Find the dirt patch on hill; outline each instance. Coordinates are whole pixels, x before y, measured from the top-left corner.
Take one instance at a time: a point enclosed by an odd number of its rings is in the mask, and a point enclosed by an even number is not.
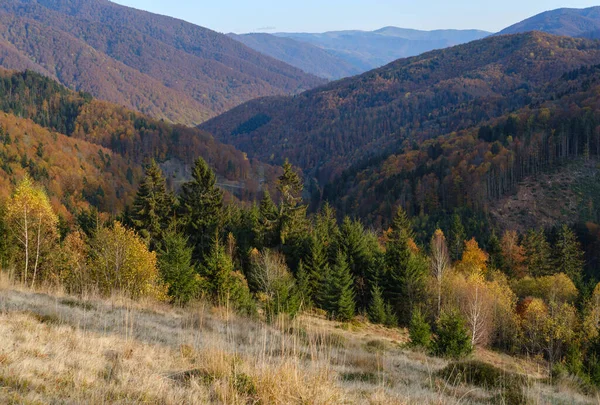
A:
[[[494,222],[498,224],[501,229],[511,229],[522,231],[533,228],[550,227],[557,223],[572,223],[582,220],[592,219],[595,199],[595,188],[593,184],[600,173],[598,161],[590,161],[586,162],[580,161],[572,163],[553,172],[528,177],[520,183],[515,193],[505,197],[493,203],[490,208],[490,214]]]

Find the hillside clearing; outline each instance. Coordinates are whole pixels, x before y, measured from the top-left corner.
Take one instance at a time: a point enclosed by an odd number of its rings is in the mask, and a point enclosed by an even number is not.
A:
[[[95,298],[78,299],[59,293],[36,293],[13,287],[5,279],[0,290],[0,403],[161,403],[165,404],[238,403],[294,403],[317,404],[360,403],[382,404],[463,403],[487,403],[497,396],[496,392],[443,380],[435,374],[449,363],[405,348],[406,332],[356,322],[347,326],[312,316],[303,316],[290,323],[281,322],[271,326],[231,314],[224,308],[214,308],[198,303],[184,310],[153,303],[136,303],[120,298],[103,301]],[[570,389],[558,390],[535,381],[545,376],[543,365],[484,351],[476,353],[475,357],[513,371],[527,372],[532,382],[527,389],[528,396],[536,403],[595,403]]]

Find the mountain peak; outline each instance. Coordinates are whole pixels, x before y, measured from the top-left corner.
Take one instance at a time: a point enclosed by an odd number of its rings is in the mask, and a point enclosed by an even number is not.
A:
[[[541,13],[509,27],[497,34],[513,34],[531,31],[540,31],[555,35],[578,37],[588,32],[600,29],[600,5],[583,9],[567,8],[562,8]]]

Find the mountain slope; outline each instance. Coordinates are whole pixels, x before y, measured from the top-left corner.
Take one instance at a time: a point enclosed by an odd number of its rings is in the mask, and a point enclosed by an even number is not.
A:
[[[449,131],[442,136],[417,143],[407,139],[394,154],[355,165],[326,187],[324,194],[341,212],[361,217],[378,226],[386,226],[390,214],[399,203],[412,214],[420,217],[421,236],[427,235],[442,223],[449,228],[452,211],[459,210],[472,229],[480,227],[479,234],[489,234],[489,222],[485,219],[490,213],[494,224],[511,229],[550,227],[558,223],[600,223],[600,193],[597,161],[600,155],[600,64],[573,70],[548,83],[538,100],[517,111],[461,131]],[[478,217],[473,213],[485,213]]]
[[[221,34],[181,21],[120,6],[104,0],[8,0],[0,4],[0,40],[3,44],[2,66],[6,68],[24,69],[26,59],[34,63],[36,71],[50,76],[75,89],[89,91],[95,96],[169,120],[188,124],[197,123],[250,99],[260,96],[292,93],[312,87],[324,81],[274,59],[264,56]],[[12,52],[5,50],[12,45]]]
[[[422,31],[390,27],[386,27],[376,31],[342,31],[313,34],[309,33],[276,33],[275,36],[283,37],[310,44],[320,48],[335,57],[344,60],[360,72],[364,72],[384,65],[398,59],[417,55],[435,49],[440,49],[483,38],[491,34],[487,32],[474,30],[448,30]]]
[[[595,31],[600,29],[600,6],[583,9],[563,8],[542,13],[511,26],[501,31],[498,35],[522,33],[532,31],[539,31],[557,35],[577,37],[584,35],[588,32]]]
[[[163,168],[172,187],[177,188],[179,182],[189,179],[192,164],[196,158],[203,157],[215,171],[220,185],[242,199],[254,199],[261,188],[261,181],[275,182],[277,169],[246,158],[245,154],[228,145],[221,144],[209,134],[194,128],[166,123],[110,103],[94,99],[89,94],[72,92],[54,81],[33,72],[8,72],[0,69],[0,110],[4,115],[0,118],[1,135],[10,134],[0,140],[0,185],[13,183],[26,172],[46,186],[62,203],[66,210],[76,212],[81,203],[92,204],[104,212],[117,213],[130,201],[145,164],[154,158]],[[1,188],[8,192],[9,186]]]
[[[331,54],[315,45],[288,38],[262,33],[253,33],[241,35],[229,34],[230,37],[245,44],[250,48],[296,67],[316,76],[328,79],[337,79],[361,73],[360,69],[339,57]]]
[[[388,155],[396,151],[405,140],[419,141],[473,126],[483,121],[508,113],[531,103],[548,82],[577,67],[600,62],[600,43],[588,40],[558,37],[540,33],[530,33],[521,35],[493,37],[448,49],[427,53],[417,57],[399,60],[382,68],[309,91],[294,97],[279,97],[254,100],[203,124],[202,128],[262,161],[280,162],[286,157],[315,177],[323,184],[338,176],[346,167],[365,160]]]

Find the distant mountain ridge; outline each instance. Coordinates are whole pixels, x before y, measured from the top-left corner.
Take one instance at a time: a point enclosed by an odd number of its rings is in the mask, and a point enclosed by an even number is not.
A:
[[[264,54],[285,62],[306,72],[321,77],[332,80],[350,76],[361,73],[361,69],[349,62],[337,56],[327,52],[328,51],[312,44],[289,38],[262,33],[240,35],[227,34],[232,38],[243,43],[253,49]]]
[[[556,35],[576,37],[587,37],[588,33],[600,30],[600,6],[582,9],[564,8],[543,12],[511,26],[499,32],[498,35],[513,34],[535,31],[545,32],[551,34]]]
[[[160,118],[179,123],[196,124],[251,99],[261,96],[296,93],[326,82],[275,59],[263,55],[219,33],[179,20],[129,8],[104,0],[5,0],[0,3],[0,66],[10,69],[31,69],[56,79],[73,89],[87,91],[98,97]]]
[[[258,51],[321,77],[337,79],[364,72],[384,65],[398,59],[417,55],[429,51],[473,41],[490,35],[492,33],[476,30],[446,30],[424,31],[394,27],[385,27],[375,31],[336,31],[321,33],[277,33],[273,34],[255,33],[240,35],[230,35],[235,39]]]

